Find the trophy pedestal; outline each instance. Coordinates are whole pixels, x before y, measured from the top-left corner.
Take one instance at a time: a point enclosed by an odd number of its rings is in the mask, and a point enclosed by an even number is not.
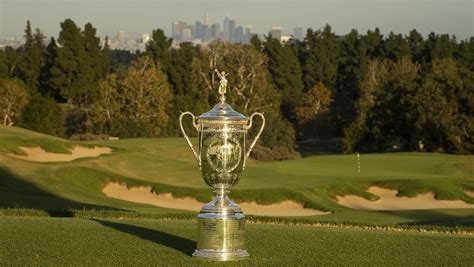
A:
[[[192,257],[194,257],[212,260],[227,261],[241,259],[250,256],[245,248],[245,238],[244,234],[245,218],[241,210],[239,205],[234,203],[225,195],[218,195],[209,203],[205,205],[198,216],[198,229],[197,248]]]

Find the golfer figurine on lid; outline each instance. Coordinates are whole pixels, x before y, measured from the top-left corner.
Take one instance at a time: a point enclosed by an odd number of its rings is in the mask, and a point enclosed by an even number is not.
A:
[[[220,80],[219,90],[220,98],[220,103],[216,104],[212,109],[196,118],[191,112],[183,112],[179,118],[181,130],[198,163],[205,183],[214,189],[215,196],[211,201],[203,206],[198,216],[198,227],[197,248],[193,254],[194,257],[223,261],[240,259],[250,256],[246,250],[244,233],[245,217],[239,205],[235,203],[228,197],[229,189],[237,184],[239,180],[251,151],[263,131],[265,120],[263,114],[256,112],[249,117],[235,111],[230,105],[225,102],[226,98],[227,84],[226,73],[215,70]],[[183,127],[182,120],[185,115],[191,116],[193,125],[199,134],[199,143],[197,151],[189,139]],[[260,116],[262,120],[261,126],[255,138],[247,148],[247,132],[252,126],[254,116]]]

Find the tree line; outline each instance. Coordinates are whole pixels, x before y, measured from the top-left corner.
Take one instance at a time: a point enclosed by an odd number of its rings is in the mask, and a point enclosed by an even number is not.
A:
[[[159,137],[180,135],[177,118],[181,112],[189,110],[197,115],[208,110],[218,101],[218,82],[214,69],[224,70],[231,73],[228,77],[229,89],[227,101],[245,115],[257,111],[266,113],[267,126],[255,156],[264,159],[283,159],[295,157],[295,141],[301,140],[342,136],[344,152],[379,152],[395,148],[405,151],[432,151],[468,154],[474,152],[473,138],[474,124],[474,37],[459,41],[453,36],[431,33],[425,38],[414,29],[407,35],[391,33],[384,37],[377,28],[362,34],[354,30],[343,36],[336,35],[328,24],[320,30],[308,29],[304,41],[292,40],[284,44],[268,34],[262,41],[255,35],[249,44],[234,44],[215,42],[205,46],[182,42],[177,49],[160,28],[155,30],[143,53],[108,49],[107,39],[102,47],[93,25],[88,23],[81,29],[71,19],[66,19],[61,25],[58,39],[51,38],[46,46],[40,29],[33,31],[28,20],[25,31],[25,43],[17,49],[10,47],[0,50],[0,103],[4,125],[16,125],[37,131],[64,137],[108,135],[123,137]]]

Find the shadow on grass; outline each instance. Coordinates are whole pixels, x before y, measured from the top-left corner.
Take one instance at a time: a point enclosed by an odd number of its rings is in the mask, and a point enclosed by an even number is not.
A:
[[[6,168],[0,166],[0,208],[19,208],[36,209],[46,211],[52,217],[69,217],[73,216],[71,209],[115,210],[119,210],[118,209],[96,205],[87,204],[74,201],[58,196],[44,190],[30,182],[15,174]]]
[[[412,222],[401,223],[400,225],[425,226],[431,226],[454,227],[474,227],[474,209],[456,209],[448,210],[441,209],[437,210],[418,210],[396,211],[385,211],[380,213],[389,214],[408,219]]]
[[[136,236],[142,239],[151,241],[164,246],[174,249],[187,255],[191,256],[194,251],[196,247],[196,242],[192,240],[185,238],[177,236],[164,232],[141,227],[127,224],[120,223],[97,219],[89,219],[99,223],[105,226],[122,232]]]

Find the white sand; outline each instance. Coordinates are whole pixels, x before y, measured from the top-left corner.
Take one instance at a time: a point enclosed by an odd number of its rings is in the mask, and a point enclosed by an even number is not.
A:
[[[455,208],[463,209],[468,208],[474,208],[474,204],[469,204],[461,200],[441,200],[435,199],[435,196],[432,192],[428,193],[420,194],[413,198],[407,197],[397,197],[397,190],[393,190],[377,187],[369,187],[368,192],[378,195],[380,198],[375,201],[371,201],[358,196],[351,195],[341,196],[337,196],[337,200],[338,204],[354,209],[367,210],[413,210],[432,209]]]
[[[127,201],[145,204],[149,204],[165,208],[186,210],[195,211],[199,211],[204,204],[191,197],[179,198],[173,197],[171,193],[164,193],[156,194],[152,192],[152,188],[148,186],[130,187],[129,189],[127,186],[117,182],[110,182],[103,189],[103,193],[109,197]],[[268,216],[305,216],[329,214],[329,212],[324,212],[313,209],[306,209],[299,203],[287,200],[279,203],[268,205],[261,205],[254,202],[244,202],[239,204],[245,214]]]
[[[97,146],[93,148],[84,147],[80,146],[76,146],[71,150],[71,154],[52,153],[46,151],[40,147],[32,147],[20,146],[19,148],[24,151],[28,155],[20,155],[10,154],[10,156],[21,159],[29,161],[42,162],[66,162],[81,158],[92,157],[97,157],[103,154],[111,153],[112,149],[108,147],[99,147]]]

